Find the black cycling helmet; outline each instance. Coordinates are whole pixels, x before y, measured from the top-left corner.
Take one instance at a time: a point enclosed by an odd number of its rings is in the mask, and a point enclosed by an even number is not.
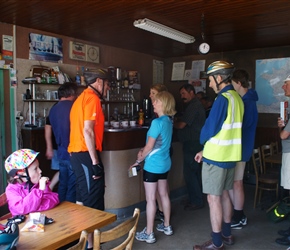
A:
[[[105,80],[109,80],[109,75],[107,71],[108,70],[102,69],[95,69],[97,70],[93,70],[85,71],[84,74],[85,81],[87,85],[93,84],[97,79],[98,78]]]
[[[225,82],[225,83],[229,81],[235,68],[234,67],[232,64],[225,61],[215,61],[208,66],[206,74],[208,75],[206,76],[213,76],[214,79],[216,83],[217,88],[219,91],[219,85]],[[226,75],[227,77],[223,79],[220,83],[218,83],[215,77],[217,75]]]
[[[84,72],[84,76],[85,80],[87,86],[89,86],[93,89],[94,89],[101,99],[103,99],[104,93],[104,86],[105,84],[103,82],[102,90],[101,94],[96,88],[91,85],[95,82],[96,82],[97,78],[99,78],[103,80],[103,81],[107,80],[110,81],[110,78],[108,73],[107,70],[103,69],[95,69],[97,70],[92,70]]]
[[[12,249],[16,249],[16,246],[18,242],[19,238],[19,228],[17,223],[12,222],[8,222],[5,227],[4,229],[0,230],[0,249],[8,250]]]

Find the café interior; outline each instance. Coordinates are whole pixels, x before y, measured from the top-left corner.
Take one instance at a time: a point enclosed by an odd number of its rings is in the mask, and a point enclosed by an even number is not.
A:
[[[265,163],[261,153],[261,163],[280,168],[281,164],[281,142],[277,125],[277,119],[280,114],[279,102],[287,101],[282,88],[283,81],[290,73],[289,61],[290,53],[290,22],[289,18],[290,2],[284,1],[192,1],[188,0],[178,1],[51,1],[32,0],[30,1],[9,1],[0,3],[0,28],[3,68],[0,67],[1,114],[0,175],[1,180],[0,193],[4,193],[7,181],[4,165],[4,160],[10,153],[19,148],[31,148],[40,152],[39,159],[43,174],[51,178],[54,174],[50,168],[50,162],[45,158],[44,125],[39,119],[48,115],[51,107],[58,99],[45,97],[44,92],[54,93],[58,85],[47,82],[38,85],[28,80],[36,74],[56,68],[73,79],[84,69],[93,69],[102,68],[111,70],[116,78],[114,84],[116,92],[110,92],[110,99],[105,100],[103,108],[108,125],[113,118],[116,108],[124,119],[130,115],[132,120],[137,119],[139,110],[149,98],[151,84],[164,83],[175,98],[177,111],[182,114],[186,107],[179,96],[179,88],[184,84],[196,79],[184,78],[185,72],[192,72],[193,62],[201,62],[204,68],[198,72],[199,76],[205,83],[204,92],[213,99],[216,95],[208,86],[207,80],[202,74],[210,63],[219,60],[223,60],[233,63],[236,68],[242,68],[248,71],[252,85],[263,98],[259,108],[259,118],[256,131],[255,148],[260,148],[264,145],[271,145],[270,155],[278,155],[278,161]],[[146,205],[142,174],[128,178],[127,167],[135,161],[138,150],[144,146],[151,108],[147,105],[148,111],[144,126],[135,128],[107,127],[104,134],[102,158],[106,167],[105,212],[115,215],[99,227],[106,229],[111,228],[132,216],[134,208],[140,208],[141,212],[136,231],[141,231],[146,224]],[[172,236],[157,234],[157,243],[151,245],[134,240],[133,249],[192,249],[193,245],[207,240],[211,231],[210,227],[208,206],[196,211],[184,211],[182,204],[187,195],[182,170],[182,146],[174,132],[172,145],[173,149],[172,166],[168,179],[172,204],[172,223],[176,233]],[[275,224],[267,219],[267,211],[276,202],[284,196],[285,192],[279,187],[278,196],[273,192],[264,191],[260,200],[256,196],[256,177],[253,163],[248,163],[246,168],[244,181],[246,194],[245,211],[249,219],[249,224],[241,230],[235,230],[233,234],[237,240],[231,249],[286,249],[286,247],[276,244],[277,230],[289,228],[288,220]],[[61,43],[61,58],[53,61],[33,56],[31,45],[31,34],[57,38]],[[268,98],[274,98],[273,106],[267,108],[263,87],[259,87],[257,64],[261,61],[281,60],[283,64],[275,72],[264,76],[273,77],[274,93]],[[142,23],[145,19],[184,33],[190,37],[190,42],[181,42],[137,27],[137,23]],[[136,74],[129,86],[118,86],[117,72]],[[183,65],[182,77],[175,75],[177,65]],[[205,42],[209,46],[209,51],[202,52],[199,46]],[[28,89],[33,96],[33,101],[24,98]],[[80,57],[74,53],[79,47],[84,54]],[[78,240],[81,232],[76,232],[73,240]],[[36,98],[37,91],[43,93],[43,97]],[[80,93],[86,86],[79,86]],[[278,152],[273,152],[275,143]],[[113,100],[115,94],[122,95]],[[6,42],[11,38],[13,42]]]

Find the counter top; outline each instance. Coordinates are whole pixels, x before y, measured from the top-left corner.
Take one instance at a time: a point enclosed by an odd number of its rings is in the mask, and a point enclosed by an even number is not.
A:
[[[140,127],[141,126],[135,126],[135,127],[117,128],[109,127],[105,127],[105,132],[126,132],[139,130],[143,129],[147,129],[149,128],[148,126],[144,126]]]

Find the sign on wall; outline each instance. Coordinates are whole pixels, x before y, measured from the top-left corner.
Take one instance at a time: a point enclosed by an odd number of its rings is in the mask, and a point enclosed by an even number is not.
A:
[[[69,48],[69,58],[75,60],[87,61],[86,60],[86,45],[82,43],[70,41]]]
[[[33,33],[29,33],[29,59],[33,60],[44,61],[54,62],[58,62],[63,60],[63,43],[61,38],[57,38],[55,37],[38,34]]]
[[[13,36],[3,35],[2,38],[3,38],[2,41],[3,39],[2,53],[3,59],[7,59],[12,60],[13,58]]]

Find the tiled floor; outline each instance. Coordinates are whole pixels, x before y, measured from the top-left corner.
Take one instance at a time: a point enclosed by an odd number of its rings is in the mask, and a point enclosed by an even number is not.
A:
[[[134,239],[133,250],[154,249],[192,249],[194,244],[200,244],[209,239],[211,230],[209,218],[209,210],[207,205],[202,209],[194,211],[184,211],[181,202],[182,198],[172,201],[172,212],[171,223],[175,233],[171,236],[167,236],[162,233],[155,230],[157,242],[153,244],[148,244],[144,242],[140,242]],[[286,250],[288,246],[282,246],[275,243],[275,240],[278,236],[277,231],[281,229],[287,229],[290,225],[290,220],[286,220],[275,224],[268,219],[265,210],[260,207],[253,209],[254,186],[250,185],[245,185],[246,197],[245,212],[248,218],[248,225],[240,230],[232,230],[236,243],[231,246],[226,246],[226,249],[236,250],[243,249],[251,250],[262,249],[282,249]],[[145,212],[142,212],[139,221],[137,231],[141,231],[146,225],[146,216]],[[272,204],[269,196],[263,200],[264,207],[271,204]],[[109,249],[114,246],[108,243],[103,245],[103,249]]]

